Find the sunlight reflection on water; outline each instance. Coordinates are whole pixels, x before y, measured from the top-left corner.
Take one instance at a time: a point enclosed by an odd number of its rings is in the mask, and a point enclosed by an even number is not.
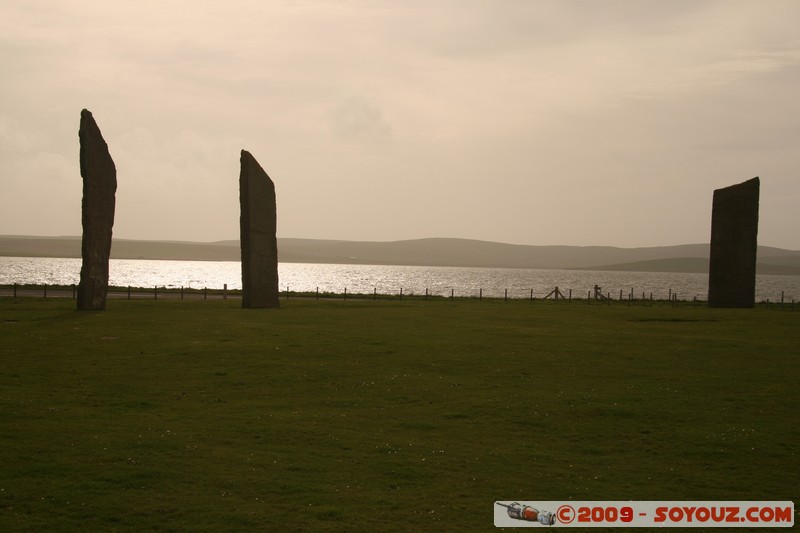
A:
[[[575,298],[585,298],[596,284],[617,299],[621,292],[626,299],[632,290],[635,298],[648,297],[666,299],[671,291],[686,301],[695,297],[705,301],[707,294],[707,274],[560,270],[500,268],[443,267],[282,263],[279,267],[280,290],[298,292],[341,292],[346,288],[349,293],[400,294],[425,294],[426,289],[434,296],[478,296],[482,288],[484,297],[502,298],[507,288],[509,298],[529,298],[532,289],[536,298],[543,298],[557,286],[567,296],[570,290]],[[225,284],[231,289],[241,289],[240,263],[235,261],[200,261],[124,260],[118,259],[110,261],[110,284],[115,286],[222,289]],[[78,284],[82,260],[63,258],[26,258],[0,257],[0,284]],[[800,298],[800,276],[758,275],[757,280],[757,300],[780,300],[782,290],[787,301]]]

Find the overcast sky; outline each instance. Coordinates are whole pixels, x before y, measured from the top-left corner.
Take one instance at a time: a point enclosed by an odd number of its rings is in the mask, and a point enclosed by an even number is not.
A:
[[[524,244],[651,246],[709,242],[712,190],[761,176],[760,244],[800,250],[800,1],[615,0],[349,0],[137,0],[2,0],[0,10],[0,234],[80,235],[81,201],[78,130],[81,109],[89,108],[100,126],[117,168],[116,238],[212,241],[239,238],[239,150],[249,150],[276,183],[279,236],[381,241],[429,237],[460,237]]]

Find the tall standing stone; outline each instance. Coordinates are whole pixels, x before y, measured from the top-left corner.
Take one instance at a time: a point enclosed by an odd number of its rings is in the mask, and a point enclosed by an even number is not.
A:
[[[741,308],[752,308],[755,304],[755,286],[760,179],[756,177],[742,183],[714,191],[713,198],[709,274],[709,290],[708,301],[710,307]]]
[[[276,198],[274,183],[250,153],[242,149],[240,161],[240,200],[241,210],[240,225],[241,260],[243,296],[242,304],[243,308],[279,307],[277,236],[276,238],[277,221]]]
[[[77,295],[77,309],[82,310],[105,310],[109,275],[109,262],[115,211],[116,169],[105,141],[91,113],[85,109],[81,111],[79,134],[80,146],[80,170],[83,181],[82,214],[82,264]]]

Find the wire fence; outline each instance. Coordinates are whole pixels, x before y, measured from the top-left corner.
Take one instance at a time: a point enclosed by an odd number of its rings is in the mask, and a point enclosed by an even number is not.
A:
[[[548,301],[558,303],[577,303],[607,305],[617,304],[638,305],[706,305],[707,301],[696,296],[682,298],[677,291],[667,289],[667,297],[656,297],[653,292],[631,290],[604,291],[598,286],[586,292],[555,286],[551,291],[536,291],[532,289],[509,289],[489,291],[480,288],[459,293],[453,288],[448,291],[417,290],[404,288],[389,291],[375,287],[372,292],[353,291],[344,286],[341,291],[315,289],[294,291],[287,286],[279,290],[280,299],[349,300],[449,300],[462,299],[498,301]],[[109,299],[141,300],[146,299],[156,300],[163,299],[180,300],[241,299],[242,289],[229,289],[225,284],[222,289],[154,286],[150,288],[136,287],[109,287],[107,295]],[[0,286],[0,297],[21,298],[77,298],[77,285],[15,284]],[[782,309],[795,310],[796,304],[795,299],[786,297],[784,290],[773,299],[763,299],[757,303],[769,307],[773,306]]]

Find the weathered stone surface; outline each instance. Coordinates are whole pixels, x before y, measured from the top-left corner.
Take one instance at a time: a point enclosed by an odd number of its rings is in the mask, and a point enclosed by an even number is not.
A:
[[[757,177],[742,183],[714,191],[713,197],[709,276],[709,290],[708,301],[710,307],[753,307],[755,303],[755,285],[760,181]]]
[[[80,171],[83,179],[82,220],[83,231],[82,242],[82,264],[77,295],[77,309],[82,310],[98,310],[105,309],[109,275],[109,264],[115,209],[115,194],[117,186],[115,165],[109,153],[107,145],[92,115],[88,110],[84,109],[81,113],[79,133],[80,147]]]
[[[240,161],[240,203],[241,207],[240,228],[243,297],[242,304],[243,308],[279,307],[278,268],[278,259],[276,229],[277,225],[276,197],[274,184],[267,174],[249,152],[242,150]]]

